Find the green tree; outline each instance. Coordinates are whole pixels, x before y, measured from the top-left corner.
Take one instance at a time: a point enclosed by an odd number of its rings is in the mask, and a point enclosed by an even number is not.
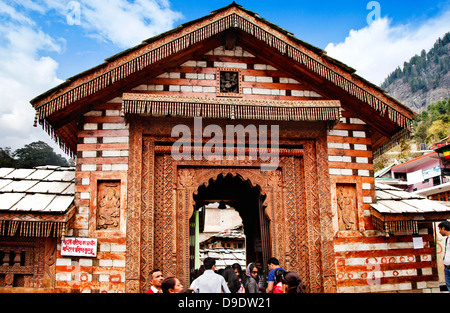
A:
[[[16,159],[16,168],[32,168],[36,166],[50,165],[63,166],[69,166],[67,160],[60,155],[55,153],[53,149],[46,143],[41,141],[37,141],[24,146],[25,147],[15,150],[13,155]]]
[[[0,167],[15,167],[15,161],[12,155],[10,146],[5,148],[0,148]]]
[[[427,131],[427,141],[430,143],[434,143],[439,141],[449,136],[450,130],[450,125],[449,123],[445,123],[444,121],[440,119],[433,122],[429,129]]]

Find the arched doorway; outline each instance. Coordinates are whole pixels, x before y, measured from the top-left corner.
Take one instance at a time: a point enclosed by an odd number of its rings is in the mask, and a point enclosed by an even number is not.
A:
[[[301,151],[287,149],[280,158],[279,167],[274,171],[261,171],[259,160],[225,160],[213,162],[203,160],[177,161],[172,158],[165,145],[161,145],[161,138],[144,135],[144,130],[158,125],[143,123],[137,130],[130,125],[132,135],[130,158],[130,168],[128,180],[126,278],[126,292],[137,292],[148,289],[148,274],[154,268],[160,268],[166,276],[175,275],[186,285],[190,280],[190,220],[196,208],[195,198],[201,185],[207,187],[222,174],[224,178],[229,175],[248,183],[252,187],[259,187],[260,193],[267,198],[260,197],[260,206],[268,206],[263,209],[268,222],[269,236],[261,236],[269,239],[268,243],[270,255],[278,258],[287,270],[297,271],[311,292],[327,292],[334,291],[336,287],[330,189],[330,184],[326,154],[327,145],[326,138],[322,133],[310,133],[318,135],[313,139],[296,141],[296,147],[302,147]]]
[[[265,265],[271,253],[270,244],[269,221],[265,213],[264,201],[266,196],[258,185],[253,185],[249,179],[245,180],[241,175],[228,173],[222,173],[217,176],[210,178],[207,182],[198,187],[193,196],[195,211],[211,203],[219,203],[221,208],[232,207],[238,212],[242,219],[244,232],[246,239],[246,264],[253,261],[260,260]],[[191,260],[190,264],[191,274],[195,269],[195,263],[192,254],[196,250],[191,247]],[[195,226],[195,221],[196,213],[191,218],[190,225]],[[190,235],[193,236],[194,227],[191,227]],[[191,245],[196,241],[191,240]]]

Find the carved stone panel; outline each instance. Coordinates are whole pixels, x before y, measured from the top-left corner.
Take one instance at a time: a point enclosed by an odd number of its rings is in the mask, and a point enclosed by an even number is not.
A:
[[[338,212],[339,230],[358,230],[357,207],[356,186],[353,184],[336,184],[336,195]]]
[[[240,70],[238,69],[218,68],[216,73],[217,81],[217,94],[220,96],[242,96],[242,80]]]
[[[120,225],[120,197],[121,193],[120,188],[121,186],[120,181],[98,181],[98,185],[97,210],[97,229],[118,229]]]

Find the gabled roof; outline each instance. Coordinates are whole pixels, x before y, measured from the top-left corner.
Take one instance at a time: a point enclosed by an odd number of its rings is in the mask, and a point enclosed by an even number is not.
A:
[[[391,140],[397,140],[411,131],[412,120],[415,116],[414,112],[391,97],[378,87],[355,74],[355,70],[336,60],[327,56],[326,52],[296,38],[292,34],[260,17],[255,13],[245,9],[233,2],[233,3],[206,16],[182,25],[172,30],[144,41],[136,46],[105,60],[105,63],[70,78],[60,85],[31,100],[32,104],[36,110],[36,118],[51,135],[64,146],[73,152],[76,151],[76,117],[80,116],[96,104],[120,95],[145,76],[158,75],[168,68],[188,60],[190,56],[204,52],[223,44],[223,35],[231,31],[237,35],[241,44],[251,51],[255,51],[263,60],[281,67],[294,77],[307,78],[309,83],[317,89],[324,90],[328,100],[341,100],[344,109],[356,110],[362,119],[376,130],[372,135],[372,145],[374,150],[382,148]]]
[[[66,224],[73,213],[75,189],[75,168],[51,166],[43,166],[29,169],[0,168],[0,236],[4,235],[41,236],[60,236],[64,234]]]
[[[418,222],[435,222],[445,220],[450,217],[450,207],[444,205],[436,201],[430,200],[415,193],[410,193],[395,187],[377,182],[375,183],[376,195],[376,203],[371,204],[371,211],[373,224],[376,230],[385,231],[386,237],[390,234],[399,235],[407,235],[418,234],[419,229]]]

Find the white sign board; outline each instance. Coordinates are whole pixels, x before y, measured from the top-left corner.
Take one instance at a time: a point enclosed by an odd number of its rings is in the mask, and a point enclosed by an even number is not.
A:
[[[61,256],[70,256],[91,257],[97,257],[97,239],[91,238],[66,238],[61,243]]]
[[[436,177],[441,175],[441,170],[440,166],[438,166],[424,170],[423,171],[423,178],[424,180],[429,178]]]
[[[423,249],[424,247],[423,241],[422,237],[413,237],[413,243],[414,249]]]
[[[418,183],[423,181],[423,171],[421,170],[419,170],[414,172],[408,173],[407,174],[407,181],[408,185],[410,185]]]

